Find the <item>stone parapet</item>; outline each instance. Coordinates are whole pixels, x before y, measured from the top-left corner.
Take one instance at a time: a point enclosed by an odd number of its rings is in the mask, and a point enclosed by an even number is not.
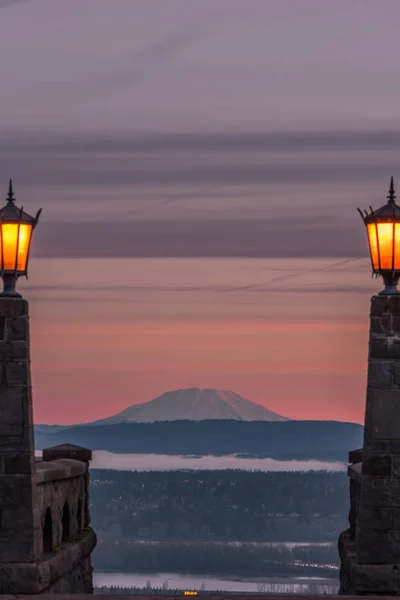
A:
[[[36,481],[39,485],[41,483],[68,479],[82,475],[85,476],[87,471],[86,463],[84,463],[78,460],[68,459],[58,459],[50,462],[44,461],[36,461]]]
[[[5,589],[10,594],[41,594],[49,590],[61,580],[68,580],[69,574],[82,564],[87,564],[90,571],[86,574],[88,583],[85,589],[81,587],[80,592],[89,594],[93,591],[91,585],[92,576],[90,562],[84,563],[90,555],[96,544],[96,536],[92,530],[87,530],[82,533],[79,539],[63,545],[52,553],[47,555],[45,560],[34,563],[0,563],[0,595]],[[75,592],[73,585],[69,592]]]

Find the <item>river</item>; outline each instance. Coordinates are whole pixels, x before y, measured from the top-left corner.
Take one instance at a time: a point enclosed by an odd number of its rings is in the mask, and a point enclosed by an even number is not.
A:
[[[204,575],[204,576],[174,573],[165,573],[137,574],[131,573],[94,571],[94,587],[113,586],[140,588],[150,587],[154,588],[176,590],[196,590],[232,592],[255,592],[285,594],[337,594],[339,583],[337,578],[299,577],[268,577],[262,578],[236,579],[232,576],[224,578]]]

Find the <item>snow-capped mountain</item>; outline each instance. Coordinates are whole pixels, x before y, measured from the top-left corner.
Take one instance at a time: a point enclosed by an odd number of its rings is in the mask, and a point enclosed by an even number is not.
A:
[[[213,389],[190,388],[167,392],[147,402],[131,406],[111,417],[92,423],[95,425],[112,424],[126,422],[146,422],[184,420],[190,420],[197,421],[211,419],[229,419],[245,421],[287,421],[287,418],[275,413],[260,405],[250,401],[231,391],[224,391]]]

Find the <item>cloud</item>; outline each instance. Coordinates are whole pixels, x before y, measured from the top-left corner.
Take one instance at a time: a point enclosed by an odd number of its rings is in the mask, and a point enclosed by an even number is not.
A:
[[[12,6],[26,2],[30,1],[28,0],[0,0],[0,9],[3,8],[12,7]]]
[[[345,220],[334,222],[317,218],[288,218],[271,219],[181,220],[112,221],[48,223],[44,219],[40,226],[40,235],[36,235],[34,241],[34,255],[42,257],[66,257],[70,258],[93,257],[269,257],[313,256],[317,257],[365,257],[366,253],[363,228]]]
[[[144,47],[132,52],[122,53],[115,58],[111,69],[107,70],[106,65],[102,64],[102,69],[95,73],[89,74],[80,84],[80,90],[91,96],[101,93],[102,97],[118,93],[123,89],[144,81],[153,76],[171,60],[174,56],[193,42],[198,34],[198,28],[187,27],[156,42],[151,43]]]
[[[33,132],[18,136],[5,132],[0,135],[0,156],[3,173],[18,174],[18,183],[45,186],[118,186],[227,185],[330,183],[380,180],[385,181],[398,170],[397,152],[400,148],[400,132],[366,132],[272,134],[156,135],[131,134],[127,135],[71,133],[67,135]]]

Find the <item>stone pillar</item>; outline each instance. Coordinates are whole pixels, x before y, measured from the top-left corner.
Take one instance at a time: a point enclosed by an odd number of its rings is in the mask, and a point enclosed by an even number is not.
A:
[[[400,564],[400,296],[373,296],[371,306],[370,340],[369,349],[368,380],[365,423],[360,503],[356,535],[357,562],[362,564],[385,565],[393,565]]]
[[[39,554],[39,517],[35,508],[36,500],[35,463],[33,437],[32,396],[31,391],[29,333],[28,303],[24,299],[8,298],[0,298],[0,563],[9,563],[20,562],[27,563],[37,561]]]
[[[362,461],[359,465],[359,490],[352,513],[352,521],[350,529],[342,533],[339,540],[339,549],[342,563],[341,576],[341,594],[367,594],[400,595],[400,388],[400,295],[372,296],[371,309],[368,374],[364,437]]]

